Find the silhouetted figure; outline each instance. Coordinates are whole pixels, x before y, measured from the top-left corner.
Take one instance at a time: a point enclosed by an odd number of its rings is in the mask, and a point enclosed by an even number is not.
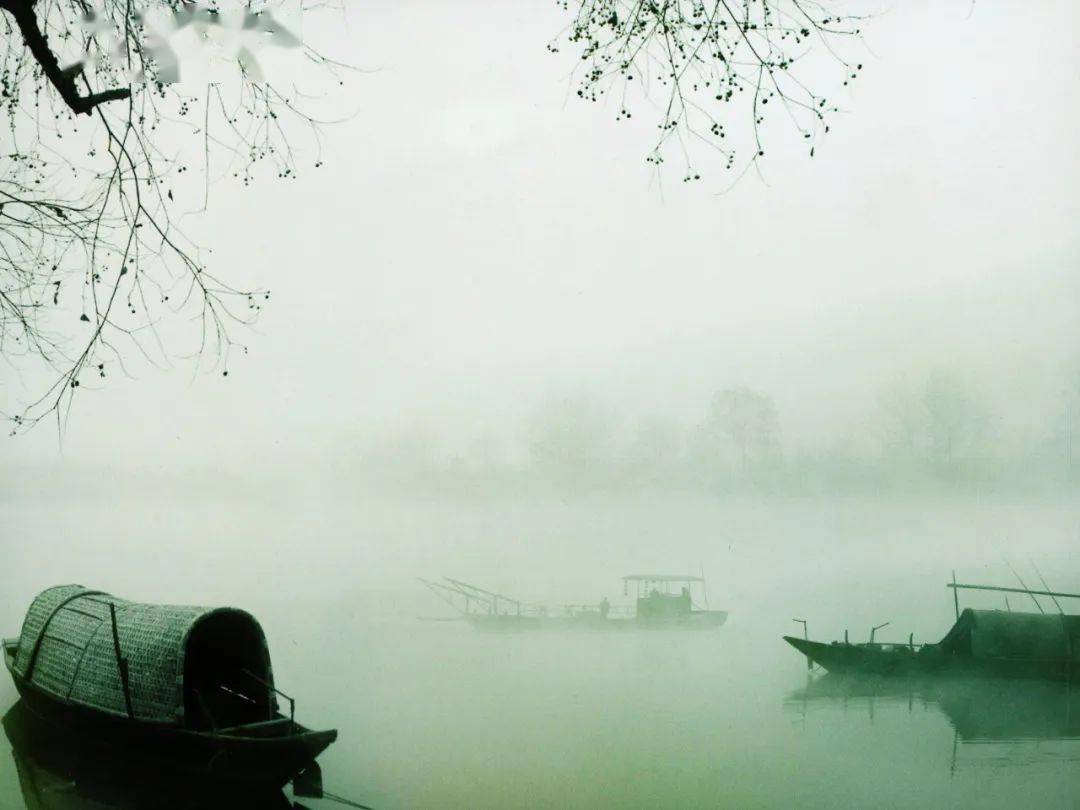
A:
[[[610,605],[609,601],[606,596],[602,600],[599,606],[599,611],[601,618],[606,619],[609,613],[610,609]]]

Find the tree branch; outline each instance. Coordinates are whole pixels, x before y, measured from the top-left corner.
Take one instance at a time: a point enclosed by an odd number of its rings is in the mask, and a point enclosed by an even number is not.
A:
[[[27,47],[47,78],[71,110],[77,114],[89,114],[101,103],[129,98],[131,94],[130,88],[116,88],[83,96],[79,92],[74,80],[82,71],[81,65],[65,69],[61,68],[57,59],[49,47],[48,42],[38,23],[34,0],[0,0],[0,7],[12,16],[18,26]]]

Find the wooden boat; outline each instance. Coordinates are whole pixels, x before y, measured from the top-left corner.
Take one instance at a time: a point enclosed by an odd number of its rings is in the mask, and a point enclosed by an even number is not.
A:
[[[335,730],[312,731],[294,721],[294,700],[275,688],[265,636],[256,618],[239,609],[138,604],[75,584],[50,588],[37,596],[28,610],[19,639],[3,640],[4,661],[26,706],[40,718],[82,737],[187,770],[196,776],[221,782],[281,786],[303,771],[338,736]],[[288,716],[279,711],[278,696],[290,703]]]
[[[647,574],[623,576],[624,594],[629,595],[632,586],[636,591],[633,606],[611,606],[605,598],[598,603],[560,606],[555,608],[525,602],[450,578],[442,582],[420,580],[458,612],[458,617],[482,631],[507,632],[538,630],[638,630],[642,629],[705,630],[718,628],[726,622],[728,612],[697,607],[692,590],[698,589],[701,599],[707,603],[704,578],[684,575]]]
[[[834,642],[826,643],[788,636],[783,639],[807,657],[808,661],[834,673],[880,676],[945,676],[1036,679],[1072,682],[1080,676],[1080,617],[1063,613],[1029,613],[1012,611],[960,609],[954,594],[961,589],[1022,593],[1037,596],[1080,598],[1080,595],[993,586],[958,584],[954,582],[946,586],[953,589],[957,620],[939,643],[915,645],[909,636],[908,643],[863,643]]]
[[[92,738],[79,738],[58,726],[42,721],[21,699],[3,717],[2,726],[10,745],[15,774],[26,807],[44,810],[147,810],[193,810],[292,810],[294,805],[279,787],[250,787],[201,784],[188,773],[171,769],[153,761],[147,762],[137,752],[129,751],[119,758]],[[15,797],[4,795],[13,802]]]

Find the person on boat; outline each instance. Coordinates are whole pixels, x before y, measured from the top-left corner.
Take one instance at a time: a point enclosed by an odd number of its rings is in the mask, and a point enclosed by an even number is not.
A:
[[[692,602],[690,592],[688,586],[683,586],[681,590],[681,597],[683,601],[683,612],[689,613],[692,609]]]
[[[610,609],[610,603],[606,595],[602,600],[599,606],[599,613],[602,618],[606,619],[609,613]]]

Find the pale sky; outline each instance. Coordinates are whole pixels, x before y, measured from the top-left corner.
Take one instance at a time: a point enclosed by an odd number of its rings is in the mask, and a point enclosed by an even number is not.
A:
[[[1080,9],[1072,2],[894,2],[865,25],[865,69],[813,160],[797,142],[769,150],[760,178],[751,173],[724,194],[733,176],[701,152],[702,182],[685,186],[676,160],[659,183],[644,161],[654,120],[641,105],[632,125],[614,122],[614,111],[574,99],[568,80],[573,54],[550,55],[544,46],[566,21],[554,3],[420,2],[357,2],[331,27],[308,24],[304,36],[320,49],[373,71],[352,77],[336,97],[351,119],[325,129],[322,167],[289,184],[264,180],[251,190],[215,182],[209,213],[189,227],[213,252],[215,271],[272,290],[270,305],[251,334],[236,334],[252,351],[230,362],[230,376],[141,370],[136,381],[118,379],[77,399],[62,449],[48,425],[0,447],[3,456],[145,463],[164,466],[262,458],[275,443],[292,446],[409,415],[448,415],[469,426],[528,407],[547,392],[592,385],[618,399],[680,408],[709,389],[744,382],[730,377],[735,368],[752,384],[792,378],[795,392],[873,389],[858,369],[830,366],[827,335],[842,334],[845,352],[882,328],[895,339],[880,346],[882,364],[895,363],[898,345],[925,361],[927,339],[887,320],[908,305],[965,309],[969,298],[992,319],[997,295],[1060,307],[1078,259],[1080,104]],[[1042,352],[1058,328],[1065,343],[1078,337],[1057,314],[1041,335],[1017,335],[1018,351]],[[935,337],[943,355],[969,356],[977,340],[945,330]],[[819,366],[799,367],[806,334]],[[981,322],[978,310],[963,312],[964,324]]]

